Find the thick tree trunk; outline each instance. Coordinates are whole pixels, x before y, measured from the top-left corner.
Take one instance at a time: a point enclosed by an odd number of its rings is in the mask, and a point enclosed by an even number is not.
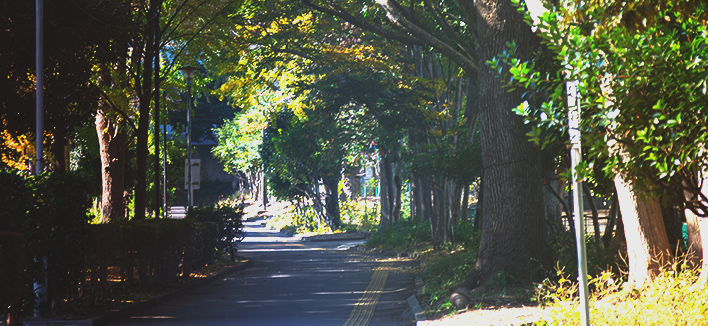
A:
[[[659,273],[661,267],[671,261],[672,255],[663,221],[660,204],[657,199],[649,196],[641,196],[637,191],[631,181],[626,181],[618,174],[614,180],[624,227],[629,263],[629,283],[639,287],[649,281]]]
[[[545,185],[545,195],[547,211],[547,219],[553,234],[564,234],[566,231],[562,218],[563,211],[568,216],[570,215],[570,211],[563,197],[565,194],[565,181],[561,180],[555,173],[550,173],[548,178],[546,178]],[[562,187],[562,195],[558,192]]]
[[[708,218],[697,216],[694,212],[689,209],[685,209],[684,213],[685,213],[687,225],[688,243],[688,253],[689,257],[695,266],[701,265],[701,271],[699,279],[697,283],[703,285],[708,284],[708,247],[708,240]],[[704,170],[697,179],[702,186],[700,191],[704,194],[708,193],[708,179]],[[689,194],[685,193],[688,199]]]
[[[619,206],[616,193],[612,195],[612,198],[609,211],[607,218],[607,221],[603,236],[603,245],[606,249],[611,245],[611,241],[613,237],[614,230],[618,220],[619,212]]]
[[[475,271],[450,299],[455,306],[463,307],[470,303],[468,295],[470,289],[488,281],[502,271],[522,283],[527,283],[540,276],[535,274],[551,266],[552,254],[550,245],[546,241],[547,227],[542,174],[540,167],[539,149],[528,142],[527,127],[521,118],[511,111],[521,103],[521,92],[508,92],[494,72],[484,68],[487,61],[506,50],[508,42],[516,40],[517,52],[523,61],[530,52],[534,35],[510,1],[502,0],[479,0],[474,2],[478,15],[477,19],[480,51],[479,61],[480,113],[480,130],[483,164],[484,192],[484,219],[478,258],[475,265]]]
[[[70,149],[68,145],[68,140],[65,134],[60,129],[62,128],[57,128],[54,132],[53,138],[52,149],[54,160],[53,164],[55,172],[66,172],[69,168],[69,155]]]
[[[703,259],[704,253],[702,239],[700,229],[701,231],[700,222],[703,219],[699,217],[689,210],[685,211],[686,216],[687,232],[688,237],[687,241],[688,257],[694,266],[700,266]]]
[[[402,163],[397,151],[395,155],[392,159],[394,160],[393,179],[393,204],[391,216],[393,222],[399,221],[401,217],[402,201]]]
[[[392,170],[389,156],[380,149],[379,152],[379,185],[380,191],[379,195],[380,205],[380,221],[379,228],[383,228],[391,222],[391,210],[392,204],[390,200],[392,196],[389,192],[392,187],[391,185],[392,181],[391,178]]]
[[[670,203],[668,207],[661,207],[661,209],[664,225],[667,233],[667,237],[672,254],[679,256],[687,252],[683,242],[682,218],[682,210]]]
[[[325,205],[328,218],[331,222],[331,224],[334,229],[338,229],[340,226],[340,212],[338,190],[338,186],[340,179],[340,174],[336,172],[333,176],[323,179],[323,181],[326,193]]]
[[[381,191],[380,195],[381,209],[381,213],[380,228],[392,222],[400,220],[401,203],[401,189],[402,185],[401,168],[401,164],[397,150],[388,151],[379,150],[380,160],[380,185]]]
[[[344,184],[342,194],[340,197],[340,200],[354,200],[359,197],[360,193],[361,185],[361,177],[359,174],[362,168],[358,166],[353,168],[346,170]]]
[[[125,162],[127,136],[125,131],[109,116],[104,108],[100,108],[97,113],[95,122],[99,143],[102,172],[101,170],[102,181],[101,218],[102,222],[114,222],[123,218],[125,213],[123,197],[124,188]]]

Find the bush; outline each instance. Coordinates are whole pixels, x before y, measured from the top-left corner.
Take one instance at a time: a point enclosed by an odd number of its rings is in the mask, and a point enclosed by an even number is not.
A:
[[[233,261],[237,251],[237,246],[244,236],[242,220],[244,214],[243,210],[245,206],[242,204],[224,202],[213,206],[193,207],[187,212],[187,219],[193,220],[200,223],[213,223],[216,225],[215,248],[231,255]]]
[[[83,271],[88,235],[87,229],[88,219],[87,212],[90,205],[89,188],[87,178],[74,172],[48,173],[36,176],[14,172],[0,172],[0,232],[16,232],[22,234],[24,256],[17,262],[24,261],[26,269],[20,285],[22,294],[13,300],[12,314],[26,315],[34,310],[34,295],[32,283],[36,280],[44,280],[44,269],[37,258],[47,257],[47,273],[50,307],[54,312],[62,308],[62,304],[66,304],[70,296],[75,293]],[[14,264],[1,263],[2,269],[9,268]],[[2,306],[4,311],[8,306]]]
[[[271,229],[280,230],[284,230],[299,234],[320,234],[332,232],[327,224],[317,217],[313,207],[307,206],[307,207],[296,209],[274,217],[267,222],[266,226]]]
[[[378,228],[380,217],[378,206],[375,202],[369,202],[365,200],[355,200],[340,202],[341,216],[341,221],[342,229],[347,232],[374,232]]]
[[[401,220],[390,224],[380,229],[367,240],[365,245],[370,248],[376,248],[400,251],[417,251],[423,246],[429,246],[432,240],[430,223],[429,220],[420,219],[422,220]]]

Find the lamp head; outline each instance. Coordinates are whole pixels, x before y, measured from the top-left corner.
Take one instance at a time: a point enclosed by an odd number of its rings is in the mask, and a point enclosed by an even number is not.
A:
[[[181,68],[180,69],[178,69],[182,71],[185,78],[190,82],[193,77],[195,72],[199,70],[200,69],[195,67],[189,66],[185,66]]]

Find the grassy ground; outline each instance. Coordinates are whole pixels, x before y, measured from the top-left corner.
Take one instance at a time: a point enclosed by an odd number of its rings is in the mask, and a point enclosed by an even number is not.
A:
[[[386,250],[405,251],[421,253],[423,257],[419,272],[425,284],[422,293],[418,298],[431,321],[426,321],[427,325],[580,325],[579,313],[578,284],[571,281],[577,277],[561,271],[573,271],[575,267],[571,260],[573,248],[556,248],[559,259],[556,272],[541,283],[523,287],[518,287],[500,277],[490,286],[473,290],[470,298],[473,303],[467,310],[455,310],[449,302],[449,296],[470,272],[476,256],[478,244],[476,235],[465,229],[468,225],[458,225],[456,238],[467,240],[434,252],[430,241],[430,230],[425,221],[402,221],[377,231],[367,242],[367,246]],[[622,270],[626,271],[625,263],[615,251],[601,248],[590,239],[588,249],[589,265],[594,272],[590,277],[591,298],[590,303],[590,325],[708,325],[708,290],[704,284],[697,284],[699,272],[680,262],[665,268],[655,280],[644,287],[636,288],[624,283]]]
[[[598,325],[708,325],[708,292],[703,284],[698,283],[698,271],[684,264],[678,263],[667,267],[652,282],[641,287],[634,287],[623,282],[607,271],[589,281],[592,292],[590,300],[590,324]],[[554,283],[540,292],[549,295],[548,301],[549,314],[539,325],[579,325],[578,300],[574,290],[578,286],[563,277],[561,282]]]

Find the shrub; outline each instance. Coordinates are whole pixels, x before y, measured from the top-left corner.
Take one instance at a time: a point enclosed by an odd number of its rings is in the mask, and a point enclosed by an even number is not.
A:
[[[224,202],[212,206],[192,207],[187,213],[187,218],[201,223],[214,223],[216,226],[215,249],[223,251],[230,254],[232,259],[235,259],[238,243],[242,240],[245,235],[242,229],[243,227],[242,223],[244,204]]]
[[[369,202],[365,200],[355,200],[340,202],[341,216],[341,221],[342,229],[347,232],[374,232],[378,228],[380,217],[378,206],[376,203]]]
[[[319,234],[331,232],[329,226],[319,218],[317,216],[313,208],[308,206],[303,208],[297,209],[274,217],[269,220],[266,225],[269,228],[277,230],[284,230],[299,234]]]
[[[430,224],[429,220],[401,220],[390,224],[380,229],[368,239],[365,245],[370,248],[378,248],[401,251],[416,251],[422,246],[429,245],[432,239]]]
[[[83,271],[88,236],[87,227],[88,220],[87,213],[90,203],[89,188],[87,178],[74,172],[48,173],[36,176],[14,172],[0,172],[0,232],[16,232],[22,234],[24,259],[26,270],[21,280],[22,296],[13,300],[12,314],[28,315],[35,305],[32,283],[36,280],[44,280],[45,275],[41,257],[47,257],[47,270],[48,288],[53,311],[59,310],[76,290]],[[3,264],[3,268],[10,268],[13,264]]]

